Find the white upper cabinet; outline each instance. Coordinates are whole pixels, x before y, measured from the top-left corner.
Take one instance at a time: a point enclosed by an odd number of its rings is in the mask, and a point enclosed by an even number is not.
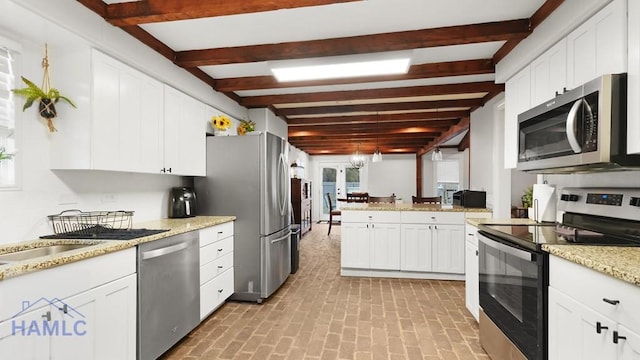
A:
[[[180,175],[191,175],[202,176],[206,175],[205,153],[206,149],[206,126],[208,117],[205,105],[183,93],[166,85],[164,91],[164,161],[163,172]]]
[[[531,78],[531,98],[530,105],[533,107],[551,99],[567,90],[567,76],[566,72],[567,66],[566,43],[566,39],[564,38],[530,64]]]
[[[504,129],[505,133],[504,144],[505,148],[504,157],[504,165],[506,169],[516,168],[517,164],[518,150],[518,115],[530,108],[531,76],[530,67],[528,66],[506,82],[505,87],[505,125]]]
[[[640,141],[636,140],[640,138],[640,1],[629,1],[628,8],[628,100],[627,104],[628,108],[627,139],[627,153],[640,153]]]
[[[83,169],[121,171],[143,173],[163,173],[194,176],[205,175],[205,144],[206,124],[214,112],[212,108],[95,49],[88,49],[68,57],[69,67],[79,69],[71,75],[75,85],[90,88],[90,96],[77,98],[78,108],[67,112],[56,124],[59,130],[51,138],[51,169]]]
[[[569,88],[575,88],[601,75],[611,73],[622,73],[627,71],[627,9],[625,0],[615,0],[592,17],[567,36],[567,48],[568,68],[567,77]]]
[[[162,166],[162,104],[163,100],[162,83],[114,59],[94,50],[92,54],[92,88],[91,169],[157,173]]]

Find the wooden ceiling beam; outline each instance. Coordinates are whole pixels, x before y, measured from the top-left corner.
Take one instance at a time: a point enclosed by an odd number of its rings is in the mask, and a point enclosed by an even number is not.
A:
[[[492,59],[474,59],[472,60],[466,60],[434,63],[411,65],[408,74],[337,79],[311,81],[279,82],[272,76],[263,76],[228,78],[221,78],[216,80],[216,90],[223,92],[234,91],[288,88],[299,87],[336,85],[362,83],[420,79],[453,76],[492,74],[495,70]]]
[[[292,131],[299,132],[309,132],[329,130],[336,131],[348,130],[355,131],[355,130],[377,132],[384,132],[410,128],[415,130],[424,128],[433,129],[438,129],[438,131],[446,130],[448,127],[452,125],[451,122],[447,122],[442,126],[438,126],[431,121],[422,121],[418,122],[405,122],[383,123],[355,124],[343,124],[321,125],[313,125],[292,127]]]
[[[451,139],[465,131],[468,131],[470,127],[470,117],[461,119],[460,123],[453,126],[446,132],[442,134],[435,140],[428,145],[422,148],[418,153],[419,156],[421,156],[428,152],[440,144],[445,142]]]
[[[406,31],[338,38],[270,44],[231,47],[182,51],[176,53],[176,63],[183,67],[193,67],[239,63],[309,58],[372,53],[466,44],[526,38],[530,33],[529,24],[529,19],[503,21]]]
[[[111,4],[106,7],[106,16],[103,16],[108,22],[116,26],[128,26],[149,23],[183,20],[251,13],[271,11],[285,9],[351,2],[361,0],[281,0],[277,1],[249,0],[238,1],[234,0],[214,1],[190,0],[146,0]]]
[[[389,103],[362,104],[356,105],[321,106],[313,107],[290,108],[276,109],[276,116],[313,115],[359,112],[409,110],[443,109],[452,108],[468,108],[481,105],[482,99],[464,99],[460,100],[448,100],[428,101]]]
[[[305,134],[293,131],[288,132],[289,141],[293,143],[306,140],[306,139],[328,141],[341,140],[348,141],[355,138],[370,139],[384,138],[387,139],[401,139],[430,138],[439,136],[443,131],[421,132],[399,132],[377,133],[356,132],[350,133],[337,133],[325,132],[313,134]]]
[[[488,93],[504,89],[504,84],[497,84],[492,81],[487,81],[483,82],[477,82],[407,87],[375,89],[344,91],[338,91],[307,93],[255,96],[244,97],[241,101],[241,105],[251,108],[258,107],[264,107],[273,104],[282,104],[308,102],[347,101],[353,101],[369,99],[382,99],[408,97],[443,95],[452,95],[470,93],[479,93],[484,92]]]
[[[452,125],[458,122],[458,119],[469,115],[468,111],[445,111],[441,112],[394,114],[382,116],[378,119],[373,115],[324,117],[304,118],[298,118],[288,119],[288,127],[295,129],[301,127],[315,125],[329,125],[352,124],[368,124],[371,126],[375,123],[385,124],[402,122],[406,123],[413,122],[427,122],[433,126],[441,126]]]

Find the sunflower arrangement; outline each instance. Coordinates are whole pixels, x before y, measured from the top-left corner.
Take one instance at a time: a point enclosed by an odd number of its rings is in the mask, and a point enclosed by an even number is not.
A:
[[[221,115],[217,116],[213,116],[211,120],[212,127],[215,129],[220,130],[225,130],[230,128],[232,124],[231,120],[228,116],[224,115]]]
[[[240,125],[237,127],[237,131],[238,135],[244,135],[249,132],[255,131],[255,122],[254,122],[250,120],[240,120]]]

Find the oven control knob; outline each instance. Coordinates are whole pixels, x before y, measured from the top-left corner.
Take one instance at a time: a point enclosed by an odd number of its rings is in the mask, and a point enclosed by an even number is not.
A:
[[[567,201],[574,202],[578,201],[579,198],[578,195],[572,194],[562,194],[561,197],[561,201]]]
[[[640,207],[640,197],[631,197],[630,200],[629,205],[637,207]]]

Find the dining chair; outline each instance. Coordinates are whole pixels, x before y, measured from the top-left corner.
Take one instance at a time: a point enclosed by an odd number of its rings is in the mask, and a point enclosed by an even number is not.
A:
[[[369,199],[369,203],[384,203],[395,204],[395,196],[380,197],[374,196],[370,196]]]
[[[369,194],[366,192],[353,192],[347,194],[347,203],[365,203],[369,202]]]
[[[342,210],[336,209],[336,204],[332,202],[331,196],[330,192],[325,195],[327,196],[329,211],[329,224],[328,235],[330,234],[334,216],[341,216],[341,211]]]
[[[412,203],[415,204],[441,204],[441,197],[437,196],[433,197],[420,197],[412,196]]]

